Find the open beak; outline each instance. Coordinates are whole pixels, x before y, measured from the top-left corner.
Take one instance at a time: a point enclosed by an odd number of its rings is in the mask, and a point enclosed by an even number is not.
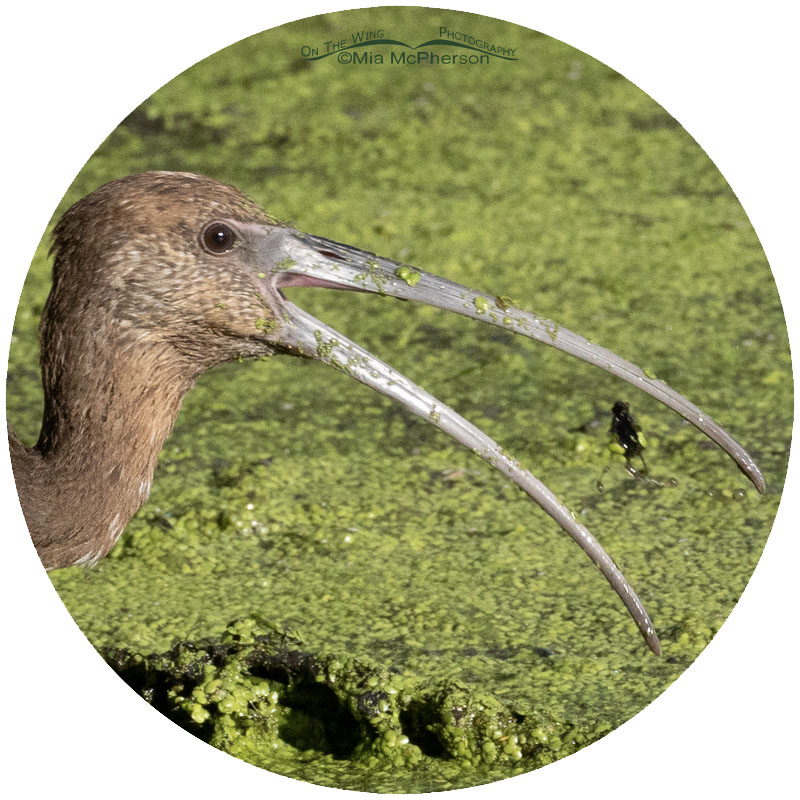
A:
[[[415,301],[454,312],[512,331],[569,353],[633,384],[680,414],[725,450],[762,493],[767,487],[753,459],[723,428],[664,382],[647,376],[643,370],[597,344],[517,306],[511,300],[486,295],[417,269],[329,240],[284,227],[270,234],[271,285],[278,289],[291,286],[313,286],[370,292]],[[398,402],[472,450],[516,484],[560,525],[596,564],[622,600],[653,653],[660,654],[660,644],[651,621],[638,596],[601,545],[544,484],[512,458],[499,445],[460,415],[367,351],[282,297],[280,305],[283,325],[274,335],[274,342],[288,352],[313,358],[331,365]]]

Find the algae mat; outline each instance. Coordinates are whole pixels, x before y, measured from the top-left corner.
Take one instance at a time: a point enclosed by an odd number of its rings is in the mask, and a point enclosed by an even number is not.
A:
[[[380,9],[384,36],[416,45],[436,37],[441,25],[514,50],[517,60],[461,65],[345,64],[334,58],[306,61],[301,50],[375,29],[371,12],[349,12],[306,20],[244,40],[180,75],[131,114],[85,166],[55,214],[106,180],[149,169],[193,170],[238,185],[272,212],[306,230],[374,251],[519,302],[649,368],[715,417],[749,449],[765,473],[770,492],[759,497],[727,457],[668,410],[596,369],[498,330],[387,298],[294,289],[294,301],[367,347],[479,425],[543,479],[594,532],[640,591],[661,635],[664,657],[652,657],[604,579],[548,518],[485,464],[425,424],[331,369],[292,359],[222,367],[205,376],[188,398],[160,460],[151,496],[108,559],[93,567],[52,572],[53,583],[83,631],[127,682],[175,721],[218,747],[276,772],[328,785],[375,791],[424,791],[476,784],[535,768],[590,743],[644,707],[690,664],[726,618],[757,562],[777,508],[788,455],[792,395],[788,343],[778,296],[759,242],[726,182],[698,146],[664,110],[623,78],[579,51],[534,32],[482,17],[420,9]],[[31,268],[16,320],[9,369],[9,418],[26,441],[34,441],[41,415],[35,327],[50,284],[46,238]],[[617,398],[628,399],[648,436],[648,466],[664,488],[633,481],[607,451],[608,410]]]

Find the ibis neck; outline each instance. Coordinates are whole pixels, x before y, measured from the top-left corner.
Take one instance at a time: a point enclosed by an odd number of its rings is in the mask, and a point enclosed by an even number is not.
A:
[[[45,398],[43,423],[38,443],[29,451],[11,441],[12,460],[24,514],[39,555],[47,569],[97,561],[109,551],[132,516],[147,499],[159,452],[172,427],[184,397],[200,374],[172,346],[106,328],[106,336],[62,337],[54,347],[43,347],[42,370]]]

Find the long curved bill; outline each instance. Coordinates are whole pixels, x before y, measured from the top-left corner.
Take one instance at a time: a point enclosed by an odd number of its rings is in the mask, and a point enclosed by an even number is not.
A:
[[[636,385],[679,413],[703,431],[730,454],[761,492],[766,486],[754,461],[732,437],[693,405],[662,382],[648,377],[642,370],[608,350],[500,298],[492,298],[430,274],[342,244],[285,228],[280,235],[280,258],[274,260],[274,285],[279,288],[291,286],[313,286],[370,292],[417,301],[458,313],[525,335],[592,363]],[[326,362],[406,407],[472,450],[516,484],[563,528],[594,562],[622,600],[650,648],[657,655],[662,651],[652,623],[638,596],[601,545],[546,486],[507,453],[497,443],[442,402],[351,341],[284,298],[282,303],[283,325],[275,340],[287,351]]]

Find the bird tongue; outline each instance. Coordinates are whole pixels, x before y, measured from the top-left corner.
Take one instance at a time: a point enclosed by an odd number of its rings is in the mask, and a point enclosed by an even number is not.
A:
[[[326,288],[349,291],[366,291],[366,290],[339,284],[335,282],[318,278],[311,275],[303,274],[292,274],[287,272],[283,274],[279,284],[281,288],[288,287],[303,287]]]

